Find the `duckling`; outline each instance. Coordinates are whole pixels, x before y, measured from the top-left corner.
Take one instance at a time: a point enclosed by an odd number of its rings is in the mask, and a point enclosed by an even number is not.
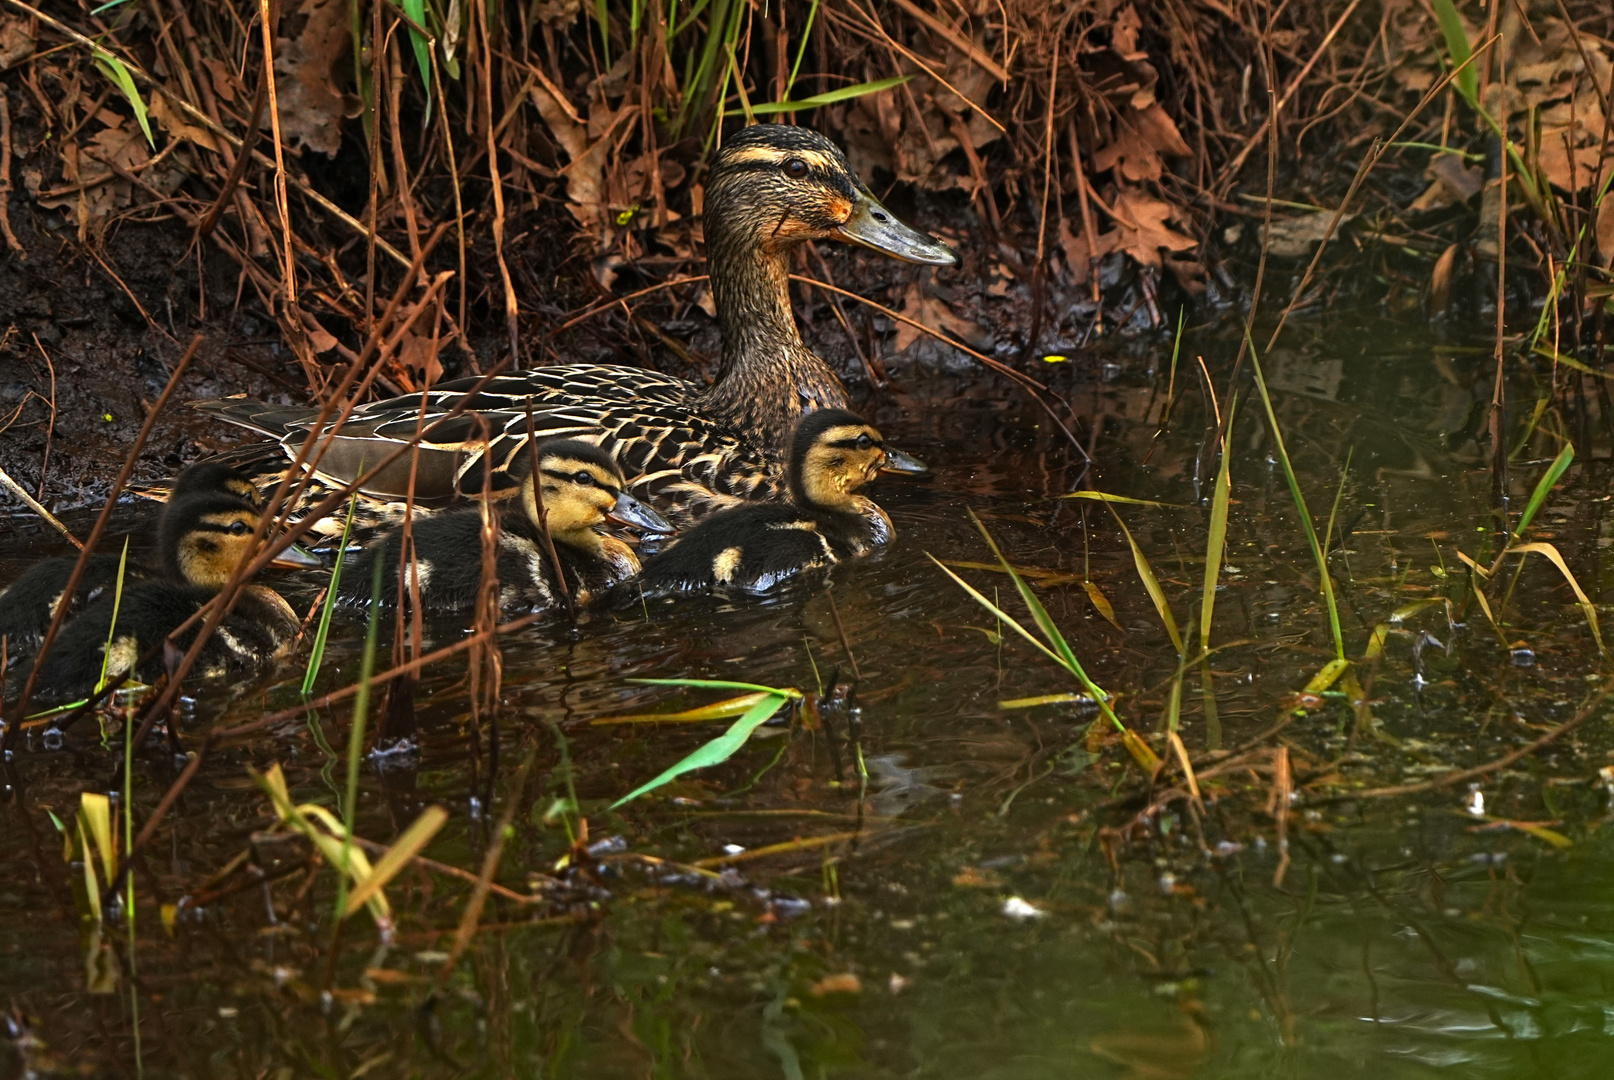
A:
[[[34,564],[0,594],[0,638],[6,639],[10,659],[14,661],[38,648],[62,599],[77,559],[77,555],[54,557]],[[170,506],[197,495],[220,495],[241,499],[254,508],[261,506],[260,492],[249,478],[232,467],[211,460],[192,465],[179,474],[171,484]],[[116,588],[122,555],[105,552],[91,555],[68,607],[68,620]],[[161,576],[183,580],[164,555],[163,565],[153,568],[130,561],[124,571],[125,585]]]
[[[499,511],[498,568],[501,607],[540,610],[556,602],[558,589],[549,549],[543,537],[544,519],[573,601],[585,605],[615,584],[636,575],[641,565],[630,545],[596,530],[608,521],[659,533],[670,533],[673,527],[657,513],[625,492],[624,474],[612,456],[598,446],[578,440],[552,440],[537,448],[537,478],[532,474],[530,454],[515,465],[521,476],[518,506]],[[474,504],[416,521],[411,530],[422,608],[442,612],[464,610],[474,605],[481,584],[482,513]],[[396,528],[365,549],[341,578],[339,597],[349,603],[369,602],[377,560],[381,560],[381,601],[389,606],[397,603],[402,533]]]
[[[852,412],[826,408],[809,414],[796,426],[786,467],[792,503],[757,502],[723,511],[699,523],[645,563],[638,583],[646,595],[709,590],[720,587],[751,593],[765,593],[804,572],[862,554],[893,539],[895,532],[887,513],[857,490],[881,472],[922,473],[927,468],[912,456],[885,446],[879,432]]]
[[[95,690],[104,670],[109,679],[135,667],[141,657],[190,618],[226,585],[238,566],[257,549],[252,539],[261,513],[257,507],[227,491],[191,489],[192,493],[166,505],[159,524],[157,544],[166,578],[126,584],[120,597],[106,591],[63,627],[49,653],[33,662],[39,666],[36,699],[48,702],[84,697]],[[204,677],[264,665],[283,656],[294,642],[301,623],[283,597],[265,586],[248,585],[203,648],[196,673]],[[319,561],[293,545],[278,557],[275,566],[318,567]],[[164,670],[160,655],[132,672],[135,677],[150,683]],[[175,640],[180,649],[189,649],[200,623]],[[19,687],[28,680],[26,667],[13,682]]]

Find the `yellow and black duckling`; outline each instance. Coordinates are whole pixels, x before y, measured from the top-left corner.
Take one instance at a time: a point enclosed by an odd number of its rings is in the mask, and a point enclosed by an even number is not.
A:
[[[0,638],[6,639],[9,658],[14,661],[39,646],[53,618],[77,561],[77,556],[60,556],[35,563],[0,594]],[[210,461],[194,464],[173,480],[169,502],[178,503],[198,495],[217,495],[242,499],[254,507],[260,506],[259,492],[248,477],[223,463]],[[90,556],[68,609],[68,620],[116,587],[122,555],[104,552]],[[124,582],[129,584],[161,576],[183,581],[164,553],[161,564],[153,569],[131,561],[124,567]]]
[[[488,423],[492,442],[481,442],[476,418],[463,413],[446,421],[422,443],[415,486],[417,501],[480,495],[487,468],[495,495],[513,495],[520,482],[509,470],[524,457],[530,400],[538,438],[579,437],[613,446],[632,491],[682,525],[743,500],[783,497],[788,486],[783,451],[798,417],[817,408],[846,408],[846,392],[830,367],[804,344],[796,327],[787,286],[791,253],[801,243],[822,238],[850,242],[914,263],[953,265],[958,258],[948,246],[903,224],[874,197],[833,142],[810,129],[761,123],[731,136],[714,158],[705,190],[703,226],[722,349],[718,376],[709,388],[629,365],[574,364],[543,367],[493,378],[472,394],[477,378],[452,379],[427,392],[366,404],[355,410],[314,470],[319,480],[347,483],[415,434],[424,397],[427,424],[461,403]],[[278,438],[282,444],[232,459],[261,473],[261,482],[280,474],[314,425],[315,412],[236,399],[197,403],[216,416]],[[366,485],[372,518],[396,518],[408,489],[412,455],[406,454]]]
[[[70,700],[93,692],[104,671],[109,679],[134,668],[139,659],[190,618],[228,583],[239,565],[257,550],[253,538],[261,511],[256,505],[226,491],[193,489],[165,505],[159,524],[157,543],[166,578],[126,584],[119,597],[110,588],[63,627],[49,653],[35,661],[40,669],[35,697],[42,701]],[[242,590],[232,610],[204,645],[195,674],[204,677],[261,666],[282,657],[295,642],[300,621],[281,595],[262,585],[249,585]],[[317,559],[292,546],[277,559],[274,565],[305,568],[319,566]],[[161,654],[133,671],[133,677],[149,683],[164,670]],[[189,649],[200,623],[175,640],[180,649]],[[18,688],[28,680],[26,668],[12,681]]]
[[[857,491],[880,472],[923,473],[927,468],[915,458],[885,445],[879,432],[852,412],[825,408],[801,419],[790,446],[788,477],[792,502],[757,502],[724,511],[701,521],[664,551],[646,560],[638,584],[646,596],[723,588],[752,593],[765,593],[798,575],[861,554],[894,538],[894,528],[884,510]]]
[[[661,534],[672,530],[664,518],[625,492],[623,474],[613,458],[598,446],[578,440],[552,440],[537,447],[537,477],[533,476],[528,450],[517,505],[500,513],[497,567],[501,608],[540,610],[560,600],[554,564],[542,532],[546,526],[573,602],[584,605],[640,570],[639,560],[628,543],[598,531],[609,522]],[[405,597],[417,586],[423,609],[444,612],[472,608],[479,591],[482,572],[482,513],[473,505],[415,521],[411,527],[416,581],[403,580]],[[397,603],[402,529],[395,529],[365,549],[341,578],[338,595],[348,603],[367,603],[371,597],[377,560],[381,561],[381,601],[389,606]]]

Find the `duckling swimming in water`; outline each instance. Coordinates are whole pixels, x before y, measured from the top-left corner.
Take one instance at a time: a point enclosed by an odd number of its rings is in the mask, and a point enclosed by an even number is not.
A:
[[[256,506],[226,491],[193,491],[166,505],[158,529],[158,549],[167,578],[126,584],[120,597],[107,590],[61,629],[49,654],[40,659],[36,698],[41,701],[69,700],[93,693],[104,673],[109,680],[135,667],[141,657],[193,616],[226,585],[239,565],[257,550],[253,538],[260,512]],[[232,610],[204,645],[196,672],[203,677],[265,665],[285,655],[295,640],[301,623],[281,595],[262,585],[248,585],[241,591]],[[318,561],[295,546],[284,551],[273,565],[307,567],[318,566]],[[160,655],[133,671],[134,677],[150,683],[163,671]],[[189,649],[200,623],[175,640],[179,648]],[[19,688],[29,677],[25,668],[14,681]]]
[[[38,647],[49,627],[77,562],[77,555],[49,558],[33,565],[0,593],[0,638],[5,638],[10,659],[15,661]],[[246,476],[226,465],[209,461],[187,467],[173,482],[169,505],[200,495],[218,495],[238,498],[255,508],[261,506],[260,492]],[[103,552],[91,556],[69,605],[68,620],[116,588],[121,555]],[[163,552],[160,566],[153,568],[130,562],[124,568],[124,586],[163,575],[177,581],[185,580]]]
[[[822,409],[807,415],[797,426],[789,449],[788,480],[792,503],[757,502],[723,511],[701,522],[645,563],[638,583],[647,596],[725,588],[752,593],[767,592],[799,574],[864,553],[895,538],[890,518],[876,503],[856,492],[880,472],[923,473],[927,468],[915,458],[885,445],[879,432],[855,414],[839,409]]]
[[[549,547],[542,534],[545,520],[573,602],[584,605],[640,570],[639,560],[629,544],[596,530],[609,521],[659,533],[672,532],[672,526],[653,510],[626,493],[623,473],[613,457],[600,447],[578,440],[553,440],[537,448],[537,477],[532,474],[530,455],[520,454],[515,465],[523,474],[517,506],[500,511],[497,567],[501,608],[539,610],[555,604],[559,591]],[[443,613],[473,607],[481,584],[482,518],[480,507],[472,505],[413,522],[411,533],[422,608]],[[342,576],[338,593],[348,603],[369,603],[377,559],[381,560],[381,602],[389,606],[397,604],[402,531],[395,529],[365,549]]]

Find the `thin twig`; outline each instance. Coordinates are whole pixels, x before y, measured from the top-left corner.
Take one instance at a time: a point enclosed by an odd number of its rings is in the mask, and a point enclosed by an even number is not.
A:
[[[59,532],[80,551],[84,550],[84,544],[77,539],[68,528],[12,478],[4,469],[0,467],[0,484],[8,489],[44,521]]]
[[[20,257],[27,258],[26,250],[13,232],[9,216],[9,203],[13,188],[11,178],[12,147],[11,142],[11,116],[6,92],[0,87],[0,229],[10,249],[19,253]]]

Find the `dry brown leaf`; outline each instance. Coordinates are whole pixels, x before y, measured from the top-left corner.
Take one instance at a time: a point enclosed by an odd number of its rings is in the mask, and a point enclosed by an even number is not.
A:
[[[1075,234],[1066,218],[1060,217],[1058,237],[1071,280],[1076,284],[1084,284],[1089,278],[1093,254],[1088,245],[1085,234],[1079,235]]]
[[[1595,226],[1598,247],[1604,267],[1614,266],[1614,195],[1605,194],[1599,206]]]
[[[404,335],[398,349],[398,359],[403,366],[415,373],[420,384],[434,384],[440,380],[444,372],[439,359],[440,347],[435,347],[430,338],[409,332]]]
[[[282,18],[275,44],[276,86],[283,137],[289,143],[334,156],[340,147],[342,120],[355,113],[356,98],[341,91],[337,73],[351,68],[352,51],[348,0],[301,0],[293,11]],[[264,127],[271,125],[266,117]]]
[[[1433,183],[1407,208],[1415,213],[1441,209],[1466,201],[1478,193],[1483,185],[1483,175],[1478,167],[1465,165],[1461,156],[1454,153],[1443,153],[1435,156],[1426,170],[1426,175]]]
[[[1141,190],[1122,187],[1118,192],[1114,204],[1118,228],[1099,237],[1097,254],[1101,256],[1111,250],[1122,250],[1140,265],[1158,269],[1162,266],[1160,249],[1174,252],[1188,250],[1198,245],[1195,239],[1171,228],[1167,223],[1178,219],[1179,211],[1168,203]]]
[[[1592,91],[1576,94],[1573,99],[1542,110],[1540,114],[1540,138],[1539,165],[1547,180],[1561,190],[1572,192],[1587,189],[1600,181],[1600,165],[1603,143],[1604,120],[1602,108]]]
[[[237,84],[233,71],[227,64],[213,57],[204,57],[200,60],[208,73],[213,90],[217,97],[226,102],[234,102]]]
[[[982,327],[955,314],[942,300],[926,293],[918,281],[912,281],[904,294],[903,314],[929,328],[939,331],[951,331],[963,340],[974,343],[983,336]],[[898,322],[893,348],[896,353],[904,352],[922,336],[922,331],[908,324]]]
[[[18,15],[0,14],[0,71],[4,71],[32,53],[35,47],[36,39],[31,20]]]
[[[1190,156],[1192,152],[1183,140],[1175,123],[1159,104],[1152,103],[1146,108],[1118,116],[1112,143],[1099,148],[1093,155],[1094,171],[1104,171],[1120,165],[1119,177],[1132,182],[1160,180],[1162,172],[1161,155]]]
[[[1450,300],[1452,277],[1459,245],[1451,243],[1437,260],[1431,274],[1431,294],[1430,304],[1431,314],[1441,314],[1448,308]]]
[[[217,152],[218,146],[215,136],[206,129],[188,122],[169,103],[165,94],[153,94],[149,108],[149,114],[171,137],[187,140],[203,148]]]
[[[82,238],[91,225],[130,205],[132,198],[132,184],[116,176],[107,163],[132,171],[150,160],[147,145],[142,132],[125,130],[121,121],[98,131],[81,147],[72,143],[61,145],[63,186],[80,188],[41,198],[44,183],[37,172],[25,171],[25,181],[43,208],[69,210]],[[116,120],[115,114],[105,114]]]
[[[595,97],[585,123],[564,96],[541,79],[533,87],[531,94],[533,102],[555,141],[567,155],[569,163],[561,172],[566,177],[570,211],[580,224],[592,230],[605,221],[605,167],[610,150],[610,140],[602,136],[592,137],[592,129],[598,126],[608,133],[616,116],[601,97]]]

